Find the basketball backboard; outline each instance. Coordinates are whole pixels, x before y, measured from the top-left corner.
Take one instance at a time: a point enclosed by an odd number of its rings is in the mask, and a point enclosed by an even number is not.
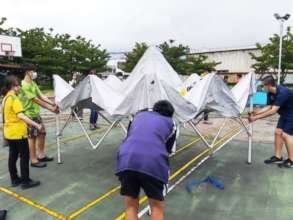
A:
[[[21,39],[19,37],[15,37],[3,35],[0,35],[0,56],[17,57],[21,57],[22,55],[21,43]]]

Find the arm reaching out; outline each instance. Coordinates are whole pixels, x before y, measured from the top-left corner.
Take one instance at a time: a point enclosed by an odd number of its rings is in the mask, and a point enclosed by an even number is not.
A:
[[[256,112],[254,112],[254,115],[259,115],[266,112],[271,110],[273,106],[271,105],[269,105],[265,107]]]
[[[257,115],[252,115],[249,117],[249,121],[252,122],[253,122],[260,119],[268,117],[274,114],[278,111],[280,107],[278,106],[272,106],[270,110],[265,111],[261,113],[255,114]]]
[[[38,97],[35,97],[33,100],[35,103],[48,110],[52,112],[57,113],[59,112],[58,106],[54,104],[52,105],[44,101]]]
[[[53,102],[46,96],[41,93],[39,98],[41,99],[45,102],[46,102],[51,105],[55,106],[55,103]]]
[[[42,128],[42,125],[35,122],[29,118],[21,112],[17,114],[17,117],[23,121],[27,124],[32,126],[38,129],[38,130],[42,130],[43,126]]]

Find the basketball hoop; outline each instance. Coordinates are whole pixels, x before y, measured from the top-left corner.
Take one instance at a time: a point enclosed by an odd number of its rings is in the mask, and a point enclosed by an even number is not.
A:
[[[22,56],[21,49],[21,39],[18,37],[2,35],[0,35],[0,57],[8,57],[6,58],[11,59],[14,57],[20,57]]]
[[[16,51],[4,51],[5,56],[8,57],[9,60],[12,60],[14,56],[15,52]]]
[[[4,51],[6,57],[7,55],[9,57],[14,55],[15,53],[15,51]]]

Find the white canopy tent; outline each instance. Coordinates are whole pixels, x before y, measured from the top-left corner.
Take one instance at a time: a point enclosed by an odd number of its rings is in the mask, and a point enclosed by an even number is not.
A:
[[[129,116],[143,109],[151,109],[155,102],[164,99],[169,100],[174,106],[176,113],[175,118],[179,121],[186,121],[194,118],[196,114],[196,107],[179,95],[177,91],[174,87],[180,86],[182,82],[177,74],[168,63],[160,52],[155,48],[150,47],[146,52],[137,65],[128,80],[122,83],[122,87],[117,91],[115,90],[104,81],[95,76],[91,75],[82,80],[75,89],[65,95],[58,94],[61,89],[55,87],[55,91],[56,97],[63,97],[57,102],[61,111],[71,108],[79,123],[91,146],[95,149],[100,145],[103,140],[118,122],[126,132],[126,130],[121,122],[121,119]],[[95,145],[91,140],[85,129],[76,114],[74,108],[95,108],[98,110],[103,110],[115,118],[115,122],[110,122],[109,128],[98,142]],[[57,86],[62,86],[60,76],[53,79],[59,81],[54,84]]]
[[[103,110],[116,119],[112,122],[102,115],[111,125],[99,141],[95,145],[91,140],[86,130],[77,116],[75,109],[73,112],[77,119],[85,135],[93,148],[96,149],[115,126],[119,123],[126,133],[126,130],[120,120],[143,109],[152,108],[153,104],[158,101],[164,99],[169,100],[174,106],[176,113],[175,118],[181,123],[188,123],[197,134],[199,134],[208,147],[212,149],[214,143],[220,134],[225,125],[226,119],[224,122],[212,143],[210,145],[196,127],[196,124],[193,119],[203,110],[207,108],[217,111],[226,118],[229,117],[235,118],[242,126],[249,133],[245,125],[240,117],[241,109],[232,93],[222,80],[214,74],[209,74],[201,80],[197,82],[193,88],[189,91],[185,97],[181,97],[178,93],[178,88],[182,87],[183,84],[178,75],[157,48],[151,46],[145,53],[132,72],[129,78],[122,83],[121,87],[117,91],[104,81],[93,75],[86,77],[74,90],[66,85],[66,82],[59,77],[54,77],[55,93],[57,103],[61,111],[71,108],[95,108],[98,110]],[[237,94],[241,94],[245,86],[237,86]],[[251,82],[245,81],[243,85]],[[61,135],[59,130],[57,137]],[[67,89],[60,89],[64,87]]]
[[[201,80],[201,77],[196,73],[194,73],[190,75],[184,82],[184,86],[187,90],[187,88],[195,86],[195,84]]]
[[[159,80],[165,81],[167,83],[172,87],[177,89],[183,86],[183,83],[177,73],[167,61],[163,55],[156,46],[150,46],[146,51],[137,64],[133,70],[130,75],[123,83],[124,86],[121,88],[123,89],[134,84],[141,75],[155,75],[157,76]]]
[[[217,133],[211,143],[208,142],[196,125],[200,121],[199,119],[196,123],[194,119],[187,122],[187,123],[202,139],[208,148],[212,149],[222,131],[225,127],[228,118],[231,118],[241,125],[242,128],[247,132],[248,136],[249,144],[248,161],[251,162],[251,145],[252,143],[251,138],[252,132],[252,128],[247,126],[241,117],[241,113],[244,111],[243,104],[243,98],[247,97],[246,98],[245,106],[249,97],[249,96],[253,94],[255,90],[253,88],[253,77],[251,76],[243,79],[237,87],[237,92],[235,96],[222,79],[215,74],[211,73],[202,78],[202,80],[198,81],[195,85],[185,96],[186,99],[194,105],[197,109],[199,114],[203,113],[204,110],[211,111],[209,110],[216,111],[225,118]],[[247,90],[248,87],[251,90]]]
[[[240,109],[233,95],[230,90],[220,77],[218,77],[215,73],[211,73],[202,78],[202,80],[198,81],[195,85],[185,96],[185,98],[197,107],[198,111],[204,110],[206,108],[212,109],[217,111],[225,117],[238,117],[240,113],[239,111]]]
[[[55,103],[59,105],[62,100],[71,92],[75,89],[59,76],[57,75],[53,75],[53,79],[55,92]]]
[[[233,87],[231,91],[240,109],[240,112],[243,112],[247,104],[249,97],[255,93],[256,93],[256,83],[255,74],[250,72],[246,75]]]
[[[113,89],[117,91],[121,91],[120,90],[123,85],[123,82],[117,77],[114,75],[109,75],[104,81],[105,83]]]
[[[57,97],[56,102],[61,112],[71,109],[73,116],[71,113],[63,126],[60,130],[59,119],[57,119],[57,135],[58,157],[58,162],[61,163],[60,147],[60,143],[59,139],[63,132],[66,127],[75,116],[84,134],[88,140],[93,149],[99,148],[98,147],[111,130],[111,129],[119,124],[126,134],[126,129],[122,123],[120,122],[121,118],[118,118],[112,121],[101,112],[101,110],[105,110],[108,114],[112,115],[115,109],[116,104],[119,103],[122,98],[122,96],[117,92],[109,86],[101,79],[94,75],[89,75],[81,81],[74,90],[66,90],[66,92],[61,88],[65,86],[66,82],[61,78],[57,76],[54,76],[54,83],[55,97]],[[103,136],[95,143],[91,139],[89,135],[77,114],[75,109],[85,109],[83,108],[93,109],[97,110],[98,114],[103,118],[109,123],[109,128],[105,132]]]

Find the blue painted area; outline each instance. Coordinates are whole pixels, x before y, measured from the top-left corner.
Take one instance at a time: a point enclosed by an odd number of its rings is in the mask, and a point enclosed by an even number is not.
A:
[[[258,93],[254,94],[252,98],[254,106],[255,105],[267,105],[267,93],[265,92],[256,92]]]

